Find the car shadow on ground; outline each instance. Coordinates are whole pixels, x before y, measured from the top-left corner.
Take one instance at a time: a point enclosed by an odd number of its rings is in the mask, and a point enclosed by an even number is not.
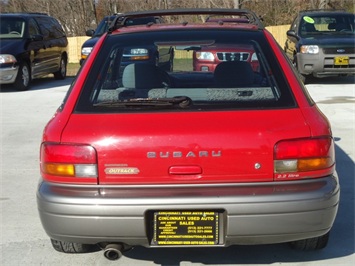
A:
[[[183,262],[199,263],[209,265],[213,264],[217,265],[230,264],[258,264],[262,265],[276,263],[300,263],[345,257],[354,253],[355,240],[354,231],[354,211],[355,207],[354,202],[354,162],[343,150],[336,146],[336,155],[337,171],[339,176],[341,187],[341,195],[340,204],[337,217],[330,235],[330,239],[327,247],[318,251],[300,251],[291,249],[287,244],[241,246],[233,246],[225,248],[175,248],[153,249],[137,247],[125,253],[124,256],[137,260],[144,261],[150,261],[162,265],[179,265]],[[337,141],[341,140],[338,137]]]
[[[75,77],[69,75],[66,79],[62,80],[56,80],[52,77],[48,77],[40,78],[32,80],[30,87],[27,91],[33,91],[50,89],[54,87],[66,86],[70,85],[73,81]],[[23,91],[20,91],[16,90],[16,88],[12,85],[1,85],[0,90],[1,93],[11,93],[15,92],[19,93]]]

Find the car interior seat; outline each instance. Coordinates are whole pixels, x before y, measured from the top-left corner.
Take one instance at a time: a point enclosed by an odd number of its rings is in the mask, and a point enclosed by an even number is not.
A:
[[[310,32],[315,32],[317,31],[314,25],[314,24],[309,23],[305,23],[304,26],[304,28],[305,32],[309,33]]]
[[[338,31],[349,31],[350,29],[348,25],[344,23],[337,23],[335,28],[337,32]]]
[[[336,28],[336,23],[329,23],[328,26],[328,30],[335,30]]]
[[[9,33],[8,26],[3,24],[4,23],[1,23],[0,32],[0,34],[5,34]]]
[[[122,76],[122,84],[126,89],[130,89],[130,91],[122,92],[120,96],[125,98],[130,95],[132,97],[148,97],[148,93],[150,89],[155,88],[163,88],[164,84],[162,78],[161,70],[156,66],[152,64],[144,63],[132,63],[134,64],[127,65],[124,70]]]
[[[250,63],[243,61],[227,61],[221,63],[217,65],[214,73],[214,77],[216,86],[221,87],[241,87],[252,86],[254,82],[254,73]]]
[[[163,84],[160,71],[158,67],[152,64],[144,63],[135,63],[126,66],[123,72],[122,79],[123,86],[127,88],[133,88],[137,89],[148,88],[159,88],[163,87]]]

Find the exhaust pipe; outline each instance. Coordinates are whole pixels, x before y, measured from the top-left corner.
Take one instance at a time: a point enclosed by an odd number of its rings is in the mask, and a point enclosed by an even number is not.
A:
[[[122,253],[124,246],[120,244],[109,244],[105,247],[104,251],[104,255],[107,259],[112,260],[117,260],[121,258],[123,253]]]

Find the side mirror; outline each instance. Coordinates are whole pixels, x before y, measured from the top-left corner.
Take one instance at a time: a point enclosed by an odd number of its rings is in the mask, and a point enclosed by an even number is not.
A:
[[[39,34],[34,34],[36,35],[32,35],[31,38],[33,41],[43,41],[44,40],[44,36]]]
[[[289,30],[286,32],[287,36],[294,38],[297,38],[295,39],[299,40],[299,37],[294,30]]]
[[[86,36],[90,36],[89,37],[93,36],[95,31],[91,29],[90,29],[86,31]]]

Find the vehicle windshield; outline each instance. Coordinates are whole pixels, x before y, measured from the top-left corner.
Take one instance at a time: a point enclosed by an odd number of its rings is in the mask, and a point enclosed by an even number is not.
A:
[[[0,32],[0,38],[23,38],[25,34],[25,22],[24,20],[20,18],[10,17],[1,17]]]
[[[106,32],[107,32],[112,22],[115,18],[115,16],[110,16],[112,17],[107,17],[101,21],[96,30],[95,31],[94,36],[99,37],[97,36],[101,36]],[[140,25],[150,23],[157,23],[157,19],[154,17],[141,17],[143,18],[126,19],[125,21],[125,25],[128,26]]]
[[[318,15],[311,15],[303,16],[301,20],[300,27],[300,36],[305,37],[310,35],[325,34],[348,34],[355,35],[354,15],[335,14],[333,15],[322,15],[316,14]]]
[[[115,16],[110,16],[112,17],[106,17],[100,22],[95,31],[94,35],[95,37],[102,36],[108,29],[112,21],[114,20]]]
[[[96,59],[81,97],[77,106],[77,111],[104,112],[137,112],[157,110],[202,110],[247,108],[251,109],[289,107],[294,105],[294,101],[281,69],[261,33],[241,31],[190,31],[167,31],[120,35],[109,35],[107,41]]]

